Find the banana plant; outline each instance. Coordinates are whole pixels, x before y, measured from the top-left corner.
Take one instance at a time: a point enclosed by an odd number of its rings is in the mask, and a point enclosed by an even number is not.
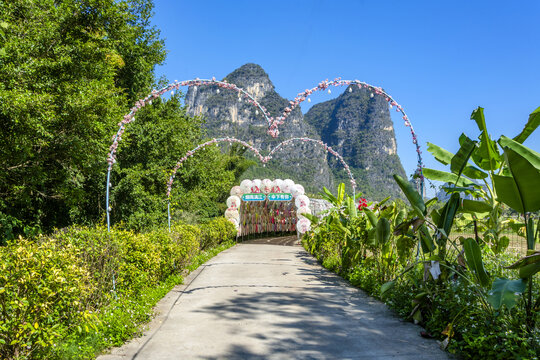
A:
[[[513,269],[518,269],[520,280],[528,284],[528,290],[526,302],[527,326],[530,331],[534,328],[536,318],[535,313],[540,306],[540,298],[532,300],[533,284],[532,277],[540,271],[540,251],[535,251],[535,246],[538,239],[540,219],[536,225],[531,213],[540,210],[540,154],[516,141],[502,135],[498,142],[504,150],[505,167],[500,175],[494,175],[494,183],[497,194],[497,199],[523,215],[528,249],[526,256],[508,268]],[[540,120],[540,116],[536,116],[537,125]],[[501,282],[513,280],[497,279]],[[506,293],[507,298],[512,294]],[[520,135],[515,138],[520,139]]]
[[[480,224],[479,228],[484,229],[483,237],[485,242],[491,243],[493,252],[498,253],[506,249],[509,243],[508,237],[502,235],[503,230],[516,228],[510,226],[509,221],[502,218],[502,210],[494,186],[494,178],[502,172],[506,165],[503,150],[498,143],[491,139],[487,130],[483,108],[479,107],[471,113],[471,120],[475,121],[480,132],[478,148],[471,156],[472,163],[466,163],[463,171],[463,175],[458,182],[454,170],[450,173],[431,169],[424,169],[424,176],[429,179],[456,184],[452,187],[442,187],[447,193],[459,192],[472,196],[481,201],[463,200],[458,212],[472,215]],[[527,123],[519,135],[514,138],[515,142],[522,144],[536,129],[540,124],[540,106],[530,115]],[[450,152],[436,145],[428,143],[428,150],[434,157],[438,161],[445,165],[449,165],[454,155]],[[460,137],[459,143],[463,144],[464,138]],[[482,183],[481,187],[478,182]]]
[[[417,215],[417,217],[402,225],[400,229],[407,231],[411,225],[418,235],[423,253],[427,254],[432,252],[438,247],[438,260],[445,261],[447,249],[447,244],[452,227],[454,219],[459,209],[464,206],[458,191],[453,191],[451,196],[442,209],[430,211],[428,217],[428,208],[419,193],[404,179],[394,174],[394,178],[406,196]],[[465,180],[462,176],[465,171],[472,173],[474,169],[468,162],[478,148],[479,150],[478,142],[470,139],[463,133],[460,137],[461,146],[457,153],[450,157],[451,154],[441,151],[451,168],[451,173],[438,172],[447,180],[452,180],[454,188],[458,189],[463,186],[467,186],[474,183]],[[473,202],[472,206],[476,206],[478,202]]]

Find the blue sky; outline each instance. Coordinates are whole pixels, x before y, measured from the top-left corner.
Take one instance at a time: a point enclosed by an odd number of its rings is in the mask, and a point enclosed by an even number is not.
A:
[[[154,24],[160,29],[168,50],[167,62],[157,69],[157,74],[166,76],[170,81],[212,77],[221,78],[247,62],[257,63],[265,69],[280,95],[290,99],[302,90],[313,87],[325,78],[357,79],[383,88],[405,108],[421,142],[425,166],[444,169],[426,150],[426,142],[432,142],[454,152],[458,149],[458,137],[463,132],[472,138],[478,137],[478,131],[469,114],[478,106],[484,106],[488,128],[495,140],[502,134],[513,137],[519,133],[527,120],[528,114],[540,106],[540,31],[538,25],[540,1],[336,1],[313,0],[309,1],[194,1],[155,0]],[[397,113],[393,112],[399,153],[406,172],[410,174],[416,168],[416,153],[408,130]],[[540,153],[540,129],[524,143]],[[313,96],[311,105],[338,95],[342,90],[335,89],[332,93]]]

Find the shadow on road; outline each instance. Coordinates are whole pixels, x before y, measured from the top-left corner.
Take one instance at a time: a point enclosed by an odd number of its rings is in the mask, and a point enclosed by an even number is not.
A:
[[[439,350],[435,342],[422,339],[419,334],[420,328],[408,323],[404,323],[395,316],[381,303],[358,290],[346,285],[344,280],[318,266],[312,266],[318,263],[307,253],[301,252],[297,256],[304,266],[299,267],[297,272],[310,286],[299,292],[297,287],[284,284],[277,286],[232,286],[237,293],[224,300],[198,310],[217,322],[224,320],[236,325],[230,330],[231,339],[227,352],[220,354],[219,359],[260,359],[269,358],[339,359],[447,359],[446,354]],[[263,346],[256,349],[239,341],[235,341],[235,335],[257,339],[262,341]],[[210,356],[204,359],[218,359]],[[260,292],[253,290],[263,287]]]

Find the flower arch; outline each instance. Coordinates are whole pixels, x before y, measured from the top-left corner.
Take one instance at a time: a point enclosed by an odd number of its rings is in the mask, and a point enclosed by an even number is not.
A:
[[[298,137],[294,138],[288,139],[280,143],[272,149],[267,157],[271,159],[273,154],[284,146],[297,141],[308,142],[316,144],[322,147],[326,151],[336,157],[341,163],[348,174],[353,192],[355,196],[356,182],[350,168],[341,155],[330,146],[322,141],[305,137]]]
[[[167,198],[168,224],[170,229],[171,216],[170,213],[170,196],[173,184],[177,171],[188,158],[193,156],[198,151],[203,149],[208,146],[222,142],[235,143],[239,143],[254,153],[255,156],[258,157],[262,164],[266,164],[273,156],[273,154],[284,146],[296,141],[308,142],[316,144],[324,148],[328,152],[337,158],[341,162],[348,174],[353,190],[355,194],[356,182],[350,168],[341,155],[325,143],[323,141],[309,138],[294,138],[288,139],[273,147],[267,156],[263,156],[258,149],[245,141],[229,137],[224,137],[222,138],[215,138],[199,145],[186,153],[177,163],[173,169],[172,173],[167,183]]]
[[[110,230],[110,211],[111,209],[109,204],[111,183],[110,176],[113,164],[116,163],[116,151],[128,124],[135,121],[135,114],[143,107],[147,105],[151,105],[153,100],[160,97],[169,91],[172,94],[182,86],[216,86],[234,91],[238,93],[240,99],[244,98],[249,103],[257,108],[268,123],[269,129],[274,120],[270,115],[266,108],[256,101],[254,97],[243,89],[234,84],[223,81],[217,81],[214,76],[212,79],[196,79],[181,81],[176,81],[158,90],[154,89],[149,95],[137,101],[134,105],[118,124],[119,127],[116,133],[112,138],[112,143],[109,149],[107,160],[108,165],[106,193],[106,214],[108,230]]]
[[[328,88],[332,86],[336,87],[341,86],[357,85],[359,89],[364,88],[372,91],[371,96],[372,98],[374,94],[381,95],[389,104],[390,108],[395,108],[397,112],[400,112],[405,126],[410,128],[413,144],[415,145],[417,154],[418,164],[415,174],[418,175],[421,181],[421,194],[424,184],[424,180],[422,172],[423,167],[423,163],[421,155],[421,151],[417,136],[410,120],[403,107],[395,101],[395,99],[386,92],[383,89],[358,80],[343,80],[340,78],[336,78],[330,82],[328,79],[320,82],[317,86],[310,89],[307,89],[302,92],[298,93],[294,100],[289,101],[289,106],[285,108],[283,114],[272,121],[269,129],[277,129],[277,127],[283,123],[293,110],[293,109],[306,100],[310,103],[309,95],[318,91],[323,91],[327,89],[330,94],[331,90]]]
[[[169,92],[173,93],[182,86],[216,86],[220,88],[229,89],[238,93],[240,99],[244,98],[249,103],[256,107],[261,113],[268,124],[268,134],[275,138],[279,135],[278,127],[283,124],[295,107],[306,100],[310,101],[309,97],[313,92],[326,90],[331,86],[344,86],[355,85],[372,91],[372,98],[375,94],[383,96],[391,108],[396,107],[396,111],[401,112],[405,126],[410,128],[413,143],[416,147],[418,166],[415,173],[420,179],[420,192],[423,193],[424,179],[422,172],[423,165],[418,138],[410,121],[402,106],[398,103],[387,93],[383,89],[358,80],[344,80],[337,78],[331,81],[327,80],[320,82],[317,86],[299,93],[295,98],[289,102],[289,106],[285,108],[282,114],[276,118],[272,117],[265,107],[258,103],[252,95],[234,84],[216,80],[214,76],[212,79],[201,79],[197,78],[192,80],[176,81],[158,90],[154,90],[146,97],[137,101],[134,105],[118,124],[119,128],[113,137],[107,159],[108,164],[106,194],[106,210],[107,226],[110,231],[110,211],[109,200],[111,183],[110,178],[112,167],[116,160],[116,151],[127,125],[135,120],[135,114],[144,106],[151,104],[153,100]],[[354,190],[356,185],[349,168],[340,155],[327,145],[321,142],[324,148],[338,158],[348,172]],[[309,139],[308,141],[316,142],[319,140]],[[259,157],[265,158],[258,153]],[[289,138],[288,142],[293,141]]]

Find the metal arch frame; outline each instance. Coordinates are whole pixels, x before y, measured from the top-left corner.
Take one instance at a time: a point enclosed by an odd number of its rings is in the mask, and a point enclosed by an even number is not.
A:
[[[417,136],[409,119],[402,106],[400,105],[387,93],[383,89],[358,80],[344,80],[337,78],[331,81],[325,80],[321,82],[315,87],[311,89],[307,89],[303,92],[299,93],[294,100],[289,102],[290,107],[286,107],[282,115],[276,118],[271,117],[266,108],[257,102],[249,93],[235,85],[224,81],[218,81],[214,78],[210,79],[195,79],[180,82],[176,81],[158,90],[154,90],[145,98],[138,100],[118,125],[119,129],[112,139],[113,143],[110,147],[110,151],[107,159],[108,165],[106,191],[106,208],[107,228],[110,232],[110,188],[112,185],[110,181],[110,176],[113,165],[116,161],[115,153],[122,135],[127,125],[135,120],[134,114],[141,108],[152,103],[152,100],[162,96],[166,92],[173,91],[181,86],[216,86],[232,90],[238,92],[240,100],[243,96],[251,104],[259,108],[268,124],[268,134],[275,138],[279,133],[278,126],[282,124],[292,111],[296,107],[302,102],[306,100],[313,92],[326,90],[330,86],[346,86],[354,84],[360,88],[364,87],[369,89],[375,93],[384,97],[389,103],[390,107],[396,106],[396,111],[401,112],[406,126],[410,127],[413,140],[413,144],[415,144],[418,158],[418,166],[415,173],[420,179],[420,193],[423,194],[424,183],[424,179],[422,171],[423,165],[420,147]]]
[[[182,86],[217,86],[221,88],[229,89],[235,91],[239,94],[239,98],[245,97],[249,103],[257,107],[261,112],[268,124],[270,133],[270,127],[274,120],[269,114],[265,107],[256,101],[254,97],[243,89],[233,84],[223,81],[218,81],[214,78],[210,79],[197,79],[192,80],[176,81],[158,90],[154,90],[146,97],[137,101],[128,114],[126,114],[118,125],[119,127],[112,139],[113,143],[110,147],[107,159],[108,165],[106,184],[106,212],[107,228],[110,232],[110,204],[111,172],[113,164],[116,163],[116,156],[115,154],[122,136],[125,131],[127,125],[135,120],[135,114],[143,107],[151,104],[153,100],[170,91],[172,95],[178,89]]]
[[[405,126],[409,127],[411,131],[412,141],[416,148],[418,162],[418,166],[415,173],[420,179],[420,193],[423,194],[424,182],[423,169],[424,165],[422,160],[420,147],[417,136],[410,120],[403,107],[395,101],[395,99],[380,87],[377,87],[362,81],[356,80],[344,80],[340,78],[337,78],[331,81],[325,80],[320,82],[317,86],[299,93],[294,100],[289,101],[290,106],[285,109],[282,115],[274,120],[270,127],[271,129],[275,128],[284,123],[285,119],[289,116],[293,109],[308,98],[313,92],[326,90],[331,86],[343,86],[356,85],[360,88],[364,87],[371,90],[375,94],[383,96],[389,104],[391,108],[395,106],[397,111],[402,113]]]
[[[344,168],[347,172],[350,179],[351,186],[353,190],[353,199],[356,195],[355,192],[356,186],[356,182],[350,168],[341,155],[336,151],[332,147],[320,140],[313,139],[304,137],[296,137],[298,138],[293,138],[285,140],[272,149],[267,157],[271,159],[273,154],[284,146],[296,141],[309,142],[317,144],[321,146],[328,152],[335,156],[342,164]]]
[[[356,182],[349,167],[341,155],[325,143],[320,140],[302,137],[303,138],[293,138],[285,140],[274,147],[271,150],[267,156],[262,156],[259,150],[245,141],[229,137],[225,137],[221,138],[215,138],[199,145],[186,153],[177,163],[174,168],[167,184],[167,211],[168,227],[170,232],[171,227],[170,198],[172,187],[177,171],[188,158],[193,156],[196,152],[205,148],[208,146],[222,142],[238,143],[250,150],[258,157],[262,164],[266,164],[273,157],[272,155],[283,146],[296,141],[309,142],[317,144],[323,147],[327,151],[336,157],[343,164],[344,168],[348,173],[353,191],[353,198],[355,195]]]

